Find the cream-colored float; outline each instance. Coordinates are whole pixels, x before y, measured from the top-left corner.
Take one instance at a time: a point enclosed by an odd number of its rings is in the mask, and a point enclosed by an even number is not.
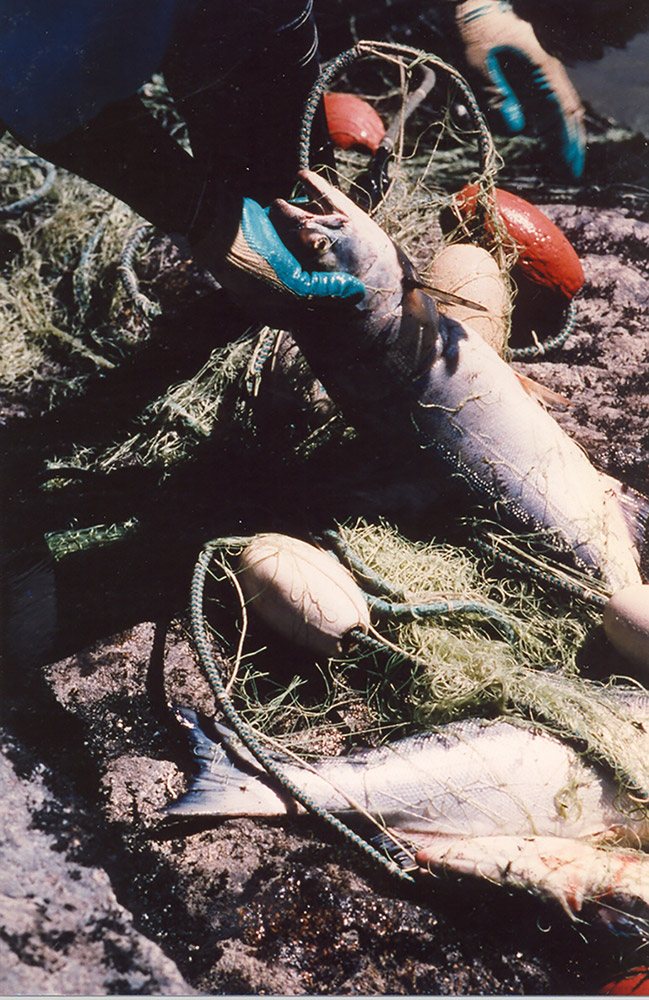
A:
[[[484,307],[485,311],[478,310],[469,305],[451,304],[444,302],[438,304],[440,312],[476,330],[501,356],[507,340],[510,307],[508,291],[496,262],[489,252],[474,244],[455,243],[445,246],[435,259],[426,279],[434,288],[459,296]]]
[[[362,592],[348,571],[330,554],[301,540],[284,535],[271,533],[255,536],[241,554],[238,561],[238,578],[244,595],[251,608],[270,626],[286,637],[320,655],[335,656],[343,652],[343,638],[353,627],[369,630],[369,612]]]
[[[649,669],[649,584],[634,584],[620,590],[611,597],[603,611],[603,626],[608,639],[619,652],[635,665]]]

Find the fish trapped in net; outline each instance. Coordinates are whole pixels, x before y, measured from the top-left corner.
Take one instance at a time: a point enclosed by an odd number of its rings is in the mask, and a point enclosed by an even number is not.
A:
[[[512,369],[470,327],[441,316],[411,263],[386,233],[345,195],[312,171],[302,171],[300,177],[312,200],[311,210],[278,199],[271,207],[271,220],[286,243],[304,268],[347,272],[360,278],[368,289],[362,302],[343,319],[315,312],[291,331],[317,377],[357,431],[380,442],[385,455],[416,455],[423,489],[444,494],[447,500],[476,506],[516,532],[538,532],[546,535],[549,548],[605,584],[610,592],[640,581],[638,561],[648,502],[597,471],[580,448],[524,388]]]
[[[279,752],[267,751],[288,780],[301,788],[317,809],[329,811],[349,822],[369,822],[377,842],[406,869],[423,872],[448,870],[483,878],[558,901],[573,920],[588,915],[616,932],[646,935],[649,931],[649,858],[638,849],[649,844],[649,820],[634,798],[622,791],[612,777],[585,762],[576,751],[552,735],[529,724],[500,718],[491,721],[471,718],[376,748],[304,762]],[[167,807],[168,818],[286,815],[300,809],[280,783],[271,778],[229,728],[213,722],[200,722],[194,711],[178,708],[175,716],[186,734],[199,769],[185,794]]]

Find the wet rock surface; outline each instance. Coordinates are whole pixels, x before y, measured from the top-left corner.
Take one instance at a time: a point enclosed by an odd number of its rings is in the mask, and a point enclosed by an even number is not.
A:
[[[137,617],[142,568],[134,561],[115,582],[98,576],[77,601],[77,644],[69,639],[67,654],[47,666],[22,664],[5,671],[0,721],[3,843],[0,849],[0,988],[1,992],[359,994],[589,994],[627,963],[637,964],[635,945],[613,940],[589,925],[574,925],[557,906],[453,878],[426,880],[412,889],[388,878],[321,824],[303,817],[273,822],[242,817],[213,824],[167,825],[162,818],[163,806],[182,790],[191,759],[165,708],[166,700],[211,713],[214,701],[182,624]],[[544,206],[575,246],[584,264],[586,284],[579,296],[576,329],[560,352],[516,367],[572,402],[556,410],[557,418],[602,467],[640,489],[648,490],[649,276],[649,223],[637,221],[629,211],[569,205]],[[89,643],[83,616],[107,601],[111,585],[132,596],[124,629]],[[168,610],[181,614],[187,598],[190,567],[183,566]]]
[[[30,779],[13,779],[27,797],[18,825],[12,796],[4,800],[11,810],[13,839],[25,856],[24,868],[37,859],[38,878],[17,878],[10,907],[3,907],[2,935],[10,958],[4,966],[3,989],[48,992],[87,992],[160,993],[197,992],[294,994],[525,993],[580,992],[598,978],[596,954],[564,914],[525,898],[501,897],[497,888],[467,886],[453,879],[428,881],[411,891],[388,879],[321,825],[302,817],[280,823],[242,818],[223,821],[210,828],[199,823],[170,826],[161,823],[161,808],[183,787],[184,747],[154,708],[162,671],[169,699],[209,710],[212,699],[187,641],[178,631],[168,634],[163,666],[160,627],[146,623],[47,668],[39,699],[36,684],[13,691],[13,728],[20,730],[27,714],[35,726],[17,751],[15,737],[8,755]],[[51,730],[35,732],[37,719],[56,717]]]

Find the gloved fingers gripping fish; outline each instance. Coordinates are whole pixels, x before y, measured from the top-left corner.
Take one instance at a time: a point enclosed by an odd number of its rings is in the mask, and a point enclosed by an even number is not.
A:
[[[376,748],[337,757],[321,757],[304,766],[278,753],[274,755],[284,775],[305,791],[316,805],[348,821],[370,815],[389,836],[378,835],[383,846],[405,844],[410,867],[476,876],[557,900],[574,919],[587,903],[595,903],[607,923],[615,929],[646,932],[649,925],[649,856],[627,848],[649,845],[649,821],[610,776],[590,765],[565,743],[534,726],[502,719],[490,721],[465,720]],[[302,811],[281,786],[270,778],[231,731],[215,722],[210,735],[191,710],[175,709],[200,769],[184,796],[167,807],[170,819],[198,816],[277,816]]]
[[[279,200],[271,206],[271,219],[283,240],[305,269],[343,271],[358,276],[367,288],[364,300],[338,317],[314,309],[290,330],[315,374],[352,424],[393,454],[417,453],[423,489],[442,486],[451,494],[480,505],[514,531],[546,533],[556,551],[570,553],[578,568],[602,579],[611,592],[639,581],[639,554],[649,503],[598,472],[582,450],[524,388],[511,367],[473,330],[439,314],[412,264],[381,228],[349,198],[317,174],[304,170],[299,176],[313,200],[312,210]]]

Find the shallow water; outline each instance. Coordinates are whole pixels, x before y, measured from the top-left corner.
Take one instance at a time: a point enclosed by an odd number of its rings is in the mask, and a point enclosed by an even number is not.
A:
[[[612,117],[630,128],[649,135],[649,32],[638,35],[630,41],[624,49],[608,49],[603,58],[596,62],[583,62],[569,68],[569,74],[583,100],[601,114]]]

